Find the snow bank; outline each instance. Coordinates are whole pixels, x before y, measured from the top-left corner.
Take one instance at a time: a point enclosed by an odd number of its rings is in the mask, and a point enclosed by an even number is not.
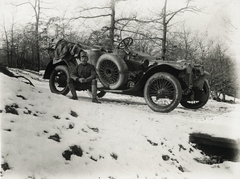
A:
[[[36,87],[25,84],[23,80],[8,77],[0,73],[1,85],[1,102],[0,106],[1,130],[2,177],[7,179],[16,178],[44,178],[48,179],[63,178],[158,178],[166,178],[170,179],[183,178],[193,179],[200,178],[240,178],[240,163],[227,161],[221,164],[207,165],[199,163],[194,159],[206,157],[189,142],[189,133],[196,131],[206,131],[216,135],[220,135],[235,138],[239,138],[238,128],[239,124],[239,104],[234,105],[210,101],[204,108],[197,110],[189,110],[180,106],[170,113],[166,114],[153,112],[145,103],[144,99],[135,97],[112,94],[107,94],[100,100],[103,104],[96,104],[92,103],[86,92],[78,92],[79,100],[75,101],[69,99],[70,95],[65,96],[53,94],[49,91],[48,82],[43,80],[39,77],[30,73],[24,73],[32,81]]]

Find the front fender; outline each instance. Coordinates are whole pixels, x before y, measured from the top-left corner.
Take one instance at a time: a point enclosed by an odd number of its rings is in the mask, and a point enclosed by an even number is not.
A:
[[[174,68],[174,66],[172,66],[165,64],[160,64],[162,65],[157,65],[152,67],[146,71],[139,81],[137,83],[132,89],[133,91],[137,91],[143,88],[147,80],[154,74],[160,72],[165,72],[171,74],[177,78],[178,78],[179,73],[183,70],[185,69],[183,68]]]
[[[191,66],[190,63],[185,62],[187,61],[177,61],[177,63],[174,61],[169,61],[165,62],[167,61],[163,61],[157,64],[160,65],[165,65],[173,68],[179,70],[184,70],[189,67]]]

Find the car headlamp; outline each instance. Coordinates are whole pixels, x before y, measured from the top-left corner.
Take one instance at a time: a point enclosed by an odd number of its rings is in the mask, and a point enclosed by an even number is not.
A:
[[[143,69],[146,69],[147,68],[149,64],[149,60],[148,59],[144,59],[143,61],[142,59],[142,65]]]

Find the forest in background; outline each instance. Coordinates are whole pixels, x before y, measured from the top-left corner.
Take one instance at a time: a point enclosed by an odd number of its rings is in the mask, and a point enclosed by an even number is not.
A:
[[[118,8],[118,3],[128,3],[127,0],[108,0],[105,6],[92,6],[86,7],[78,5],[78,10],[70,17],[65,17],[65,12],[58,16],[44,16],[44,11],[46,11],[49,4],[41,0],[26,0],[26,2],[11,5],[17,9],[22,6],[30,6],[33,13],[34,21],[27,23],[23,26],[19,26],[14,20],[14,12],[12,15],[11,24],[11,28],[7,28],[6,23],[10,21],[3,16],[1,26],[2,33],[0,51],[0,62],[5,66],[12,68],[28,69],[36,71],[44,70],[49,61],[47,50],[49,43],[52,39],[64,39],[71,42],[78,43],[90,46],[99,45],[109,48],[114,49],[119,42],[128,35],[134,39],[134,43],[131,49],[159,57],[164,60],[174,60],[172,61],[183,60],[192,61],[204,65],[206,71],[210,72],[209,81],[212,93],[212,97],[225,102],[225,95],[237,97],[237,81],[236,66],[234,57],[229,50],[226,44],[215,38],[209,37],[207,33],[203,34],[192,30],[186,27],[183,21],[175,21],[175,18],[186,12],[201,13],[201,9],[191,5],[191,0],[186,1],[184,6],[173,11],[168,10],[168,0],[164,1],[163,7],[156,12],[150,17],[134,12],[125,14],[122,9]],[[91,30],[85,28],[78,22],[87,21],[93,19],[98,21],[102,21],[103,25]]]

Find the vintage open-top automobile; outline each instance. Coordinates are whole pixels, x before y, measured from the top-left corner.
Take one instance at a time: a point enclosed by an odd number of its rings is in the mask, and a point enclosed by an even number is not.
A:
[[[157,58],[138,52],[138,53],[131,51],[129,47],[133,44],[133,39],[129,37],[124,39],[120,42],[115,50],[107,50],[102,47],[85,48],[81,46],[88,54],[89,59],[89,63],[93,64],[96,68],[98,79],[98,98],[103,97],[107,91],[108,92],[142,97],[144,97],[147,104],[153,111],[160,112],[169,112],[175,109],[179,103],[186,108],[196,109],[200,108],[206,104],[209,98],[210,89],[206,78],[207,74],[202,65],[192,64],[192,62],[182,61],[163,61]],[[54,49],[49,49],[50,58],[52,57],[45,70],[44,79],[49,79],[49,85],[52,92],[54,93],[66,95],[69,91],[67,84],[71,72],[77,64],[77,60],[72,56],[71,60],[67,60],[64,58],[56,60],[54,57]],[[91,89],[76,89],[79,90],[87,90],[90,92]]]

